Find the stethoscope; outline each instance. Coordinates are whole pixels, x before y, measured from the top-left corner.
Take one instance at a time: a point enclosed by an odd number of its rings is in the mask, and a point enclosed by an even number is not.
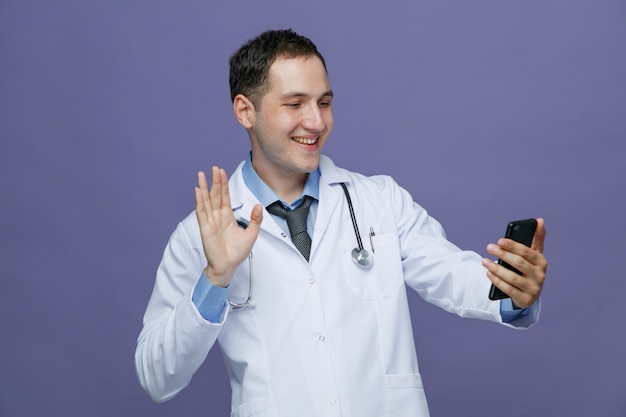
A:
[[[351,258],[358,266],[364,269],[370,269],[373,263],[373,256],[364,248],[355,215],[351,198],[345,183],[341,182],[340,184],[344,192],[347,201],[351,219],[357,242],[357,247],[351,251]],[[228,303],[233,310],[240,309],[249,306],[251,302],[253,290],[253,261],[252,250],[248,256],[249,272],[249,290],[248,295],[245,301],[241,303],[236,303],[228,299]],[[237,219],[237,223],[242,229],[247,229],[247,223]],[[374,235],[372,230],[370,234],[370,238]]]
[[[353,249],[351,253],[352,258],[355,263],[361,267],[367,269],[371,267],[373,263],[373,257],[369,253],[364,247],[362,241],[359,231],[350,196],[350,195],[344,182],[339,183],[342,187],[347,201],[350,214],[357,241],[358,247]]]

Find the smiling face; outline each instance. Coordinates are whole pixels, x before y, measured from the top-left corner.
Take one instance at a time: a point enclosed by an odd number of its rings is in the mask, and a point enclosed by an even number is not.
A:
[[[307,175],[318,167],[321,151],[333,127],[332,102],[332,92],[324,65],[316,55],[292,58],[278,58],[270,67],[268,81],[269,88],[256,108],[245,96],[238,96],[235,100],[235,111],[239,120],[247,129],[251,140],[252,150],[252,163],[255,170],[262,179],[280,195],[280,190],[296,185],[303,186]],[[238,107],[248,109],[238,114]]]

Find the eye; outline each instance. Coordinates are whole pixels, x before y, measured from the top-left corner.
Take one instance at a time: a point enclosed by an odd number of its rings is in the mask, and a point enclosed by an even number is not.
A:
[[[298,102],[292,102],[290,103],[286,103],[285,106],[289,108],[296,108],[300,107],[300,103]]]
[[[331,102],[329,101],[322,101],[318,103],[319,107],[326,108],[331,106]]]

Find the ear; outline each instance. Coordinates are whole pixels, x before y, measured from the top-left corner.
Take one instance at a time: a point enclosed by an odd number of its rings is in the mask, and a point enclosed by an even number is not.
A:
[[[241,94],[235,96],[233,103],[233,108],[235,116],[238,122],[246,129],[251,129],[254,123],[255,109],[254,104],[245,96]]]

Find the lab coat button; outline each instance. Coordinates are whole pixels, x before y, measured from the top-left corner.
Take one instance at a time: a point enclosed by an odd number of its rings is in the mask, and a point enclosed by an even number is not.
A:
[[[330,404],[331,406],[335,406],[336,404],[336,400],[332,399],[334,400],[330,400]]]
[[[285,238],[288,236],[283,232],[282,231],[281,235],[284,239]]]
[[[319,341],[323,342],[325,341],[325,337],[322,335],[320,335],[318,339],[319,339]]]
[[[309,280],[309,284],[314,284],[315,283],[315,279],[311,278]]]

